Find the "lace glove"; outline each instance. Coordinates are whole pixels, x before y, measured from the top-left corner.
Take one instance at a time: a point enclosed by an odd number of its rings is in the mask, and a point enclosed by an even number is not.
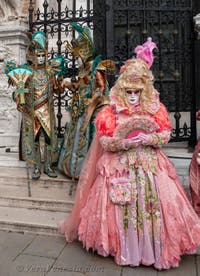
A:
[[[104,136],[100,137],[100,142],[105,151],[110,151],[115,152],[123,150],[129,150],[127,149],[138,147],[139,145],[150,146],[160,146],[164,144],[167,144],[170,138],[170,134],[172,133],[168,130],[164,130],[164,131],[157,133],[148,134],[140,133],[136,136],[131,138],[124,139],[116,138],[117,137]]]
[[[165,144],[167,144],[170,138],[170,136],[171,132],[168,130],[164,130],[164,131],[156,133],[149,134],[139,133],[137,136],[132,138],[137,140],[137,142],[141,141],[141,144],[144,145],[155,146],[159,146]]]
[[[104,150],[108,151],[115,152],[123,150],[127,150],[131,148],[136,147],[141,144],[141,140],[139,139],[127,138],[129,139],[122,139],[114,137],[106,136],[101,136],[100,139],[99,138],[101,144],[104,149]]]

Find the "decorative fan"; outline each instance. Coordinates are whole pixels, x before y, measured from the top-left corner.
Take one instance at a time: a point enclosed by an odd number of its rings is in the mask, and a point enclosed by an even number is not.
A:
[[[15,92],[15,94],[19,94],[20,96],[20,104],[25,104],[25,99],[24,94],[28,92],[28,89],[24,87],[27,81],[31,76],[32,75],[32,71],[28,69],[22,68],[17,68],[13,70],[12,70],[7,74],[8,76],[13,82],[16,85],[17,89]]]
[[[138,135],[140,133],[152,133],[158,130],[159,128],[158,124],[156,123],[154,119],[147,115],[140,116],[136,115],[134,116],[133,116],[127,121],[120,125],[116,131],[120,137],[129,138],[131,138]]]

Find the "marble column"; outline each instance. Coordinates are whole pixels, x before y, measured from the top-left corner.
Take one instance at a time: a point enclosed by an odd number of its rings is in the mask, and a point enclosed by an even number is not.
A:
[[[8,60],[12,60],[18,64],[23,64],[26,60],[26,52],[27,38],[26,33],[28,29],[28,24],[19,19],[17,20],[4,22],[0,22],[0,127],[0,147],[18,147],[19,134],[20,128],[20,120],[21,122],[20,113],[16,109],[16,105],[12,98],[12,94],[15,89],[14,87],[8,85],[8,79],[4,72],[4,65]]]

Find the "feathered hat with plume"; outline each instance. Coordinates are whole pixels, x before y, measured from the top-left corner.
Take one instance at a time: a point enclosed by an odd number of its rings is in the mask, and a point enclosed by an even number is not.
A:
[[[150,69],[151,65],[152,66],[154,59],[153,50],[158,48],[157,47],[156,44],[153,42],[151,37],[149,37],[146,42],[142,45],[138,45],[135,49],[134,52],[136,53],[136,57],[145,61]]]
[[[100,70],[103,71],[108,74],[116,72],[115,71],[115,62],[111,60],[102,60],[101,56],[96,54],[97,53],[91,33],[90,28],[87,26],[82,26],[76,22],[72,22],[70,23],[74,30],[77,31],[78,35],[77,39],[72,39],[72,40],[70,44],[67,40],[66,43],[66,49],[71,53],[74,58],[81,57],[83,63],[79,68],[79,77],[82,78],[87,75],[91,75],[93,77],[95,74],[96,70]]]
[[[148,110],[147,104],[150,102],[158,102],[159,100],[158,93],[155,89],[153,85],[153,80],[154,78],[150,68],[152,66],[154,59],[153,50],[157,48],[156,43],[152,42],[152,38],[149,37],[143,45],[139,45],[135,48],[134,52],[136,55],[136,57],[127,60],[120,70],[120,75],[116,83],[111,90],[110,95],[111,100],[111,104],[117,106],[119,110],[127,109],[132,110],[128,103],[125,92],[128,89],[137,89],[142,91],[140,99],[140,103],[144,108],[142,109]],[[158,106],[156,103],[155,108],[156,110]]]
[[[36,57],[38,52],[44,52],[46,57],[46,62],[47,64],[48,46],[48,39],[46,33],[45,33],[42,31],[36,31],[32,33],[31,32],[27,32],[27,36],[29,40],[29,42],[26,53],[26,57],[27,61],[33,64],[37,64],[37,60]]]
[[[93,59],[96,55],[96,51],[89,27],[87,26],[82,26],[79,24],[75,22],[71,22],[70,24],[74,30],[76,30],[78,34],[78,37],[73,39],[72,40],[70,44],[67,40],[66,43],[66,47],[69,52],[76,58],[79,56],[81,57],[84,63],[88,61]]]
[[[153,51],[155,49],[157,49],[157,47],[155,43],[153,42],[151,37],[149,37],[146,42],[142,45],[138,45],[134,50],[135,55],[136,53],[136,59],[138,59],[143,60],[146,64],[149,69],[152,65],[155,57],[154,58]],[[135,58],[134,58],[127,60],[125,64],[121,67],[120,72],[121,73],[123,73],[130,64],[132,64],[133,60],[135,60]]]

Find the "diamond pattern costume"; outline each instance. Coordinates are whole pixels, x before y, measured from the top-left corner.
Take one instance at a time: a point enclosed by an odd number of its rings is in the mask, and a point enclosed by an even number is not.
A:
[[[58,157],[57,136],[53,100],[53,93],[57,92],[56,87],[55,75],[61,72],[63,64],[63,58],[59,57],[48,62],[47,58],[48,43],[46,34],[40,31],[38,31],[32,34],[29,34],[30,42],[27,49],[27,64],[17,66],[11,63],[7,63],[6,71],[10,80],[18,87],[14,94],[14,98],[17,103],[17,108],[22,114],[22,120],[20,140],[20,158],[27,161],[33,165],[33,170],[32,179],[39,179],[41,172],[41,165],[40,138],[42,134],[45,140],[44,151],[44,172],[48,174],[51,177],[57,177],[51,165],[56,162]],[[42,58],[42,65],[38,62],[40,55]],[[25,73],[26,75],[29,73],[28,77],[25,77]]]

